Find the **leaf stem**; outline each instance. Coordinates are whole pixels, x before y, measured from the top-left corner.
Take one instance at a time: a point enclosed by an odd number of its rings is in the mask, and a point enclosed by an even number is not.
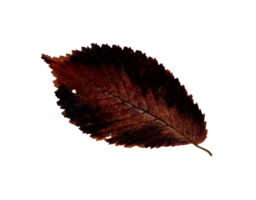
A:
[[[193,145],[194,148],[208,155],[210,157],[208,158],[213,158],[213,152],[209,149],[201,145]]]

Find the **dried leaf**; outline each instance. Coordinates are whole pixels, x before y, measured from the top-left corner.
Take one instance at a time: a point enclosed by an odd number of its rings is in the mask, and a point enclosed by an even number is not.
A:
[[[163,146],[171,146],[193,144],[197,147],[202,149],[212,155],[209,151],[199,146],[206,138],[207,132],[204,116],[199,109],[197,104],[193,103],[192,95],[188,96],[186,90],[173,75],[169,70],[166,70],[162,64],[158,64],[157,60],[149,57],[139,51],[134,52],[131,48],[122,48],[114,45],[110,47],[106,45],[99,46],[93,43],[91,48],[84,48],[80,51],[72,51],[72,55],[67,54],[66,57],[52,58],[43,54],[42,57],[52,70],[52,74],[56,77],[54,84],[58,89],[55,93],[59,100],[57,104],[64,109],[63,115],[70,119],[71,123],[79,127],[81,131],[88,134],[97,140],[105,139],[110,144],[123,145],[126,147],[133,147],[133,146],[157,148]]]

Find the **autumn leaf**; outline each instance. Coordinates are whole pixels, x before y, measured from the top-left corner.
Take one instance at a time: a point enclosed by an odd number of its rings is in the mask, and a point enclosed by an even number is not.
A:
[[[212,155],[209,151],[199,146],[206,138],[207,132],[203,114],[199,109],[197,104],[194,104],[192,96],[188,96],[186,89],[180,85],[179,81],[169,70],[165,70],[164,66],[158,63],[156,59],[148,57],[140,51],[134,51],[130,48],[125,47],[102,45],[101,47],[93,43],[91,48],[84,48],[80,51],[76,50],[65,56],[60,56],[59,58],[42,55],[42,59],[47,63],[52,70],[52,74],[56,77],[54,84],[57,88],[56,95],[60,100],[56,103],[64,110],[63,115],[71,120],[69,122],[79,127],[82,132],[89,134],[93,138],[97,140],[104,140],[110,144],[123,145],[126,147],[133,147],[133,146],[157,148],[163,146],[172,146],[192,144]]]

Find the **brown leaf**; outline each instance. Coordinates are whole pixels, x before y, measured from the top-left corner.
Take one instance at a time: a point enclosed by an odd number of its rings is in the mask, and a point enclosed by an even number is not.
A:
[[[188,96],[186,90],[173,75],[169,70],[165,70],[164,66],[151,57],[147,58],[145,54],[126,47],[123,49],[115,45],[111,47],[105,45],[99,46],[93,43],[91,48],[84,48],[80,51],[72,51],[72,55],[67,54],[66,57],[52,58],[43,54],[42,59],[49,64],[53,74],[56,78],[54,85],[59,89],[55,92],[59,100],[57,104],[64,109],[63,115],[70,119],[71,123],[77,125],[85,133],[98,140],[104,139],[110,144],[123,145],[127,147],[139,146],[140,147],[154,147],[183,145],[191,143],[212,155],[209,151],[199,146],[206,138],[207,132],[204,116],[199,109],[197,104],[193,103],[192,96]]]

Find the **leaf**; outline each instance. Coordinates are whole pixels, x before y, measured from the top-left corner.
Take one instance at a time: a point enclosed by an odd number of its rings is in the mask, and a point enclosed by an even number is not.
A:
[[[52,74],[56,77],[54,84],[58,89],[55,93],[59,100],[57,104],[64,110],[63,115],[70,119],[71,123],[79,127],[81,131],[88,134],[97,140],[105,140],[110,144],[123,145],[126,147],[133,147],[133,146],[157,148],[163,146],[175,146],[180,145],[193,144],[197,147],[202,149],[212,155],[209,151],[199,146],[206,138],[207,132],[204,116],[199,109],[197,104],[193,103],[192,95],[188,96],[186,90],[173,75],[169,70],[165,70],[164,66],[151,57],[147,58],[141,51],[134,51],[130,48],[122,48],[114,45],[110,47],[106,45],[99,46],[93,43],[91,48],[84,48],[83,46],[81,51],[76,50],[72,51],[72,55],[60,56],[59,58],[42,55],[42,59],[47,63],[52,70]]]

